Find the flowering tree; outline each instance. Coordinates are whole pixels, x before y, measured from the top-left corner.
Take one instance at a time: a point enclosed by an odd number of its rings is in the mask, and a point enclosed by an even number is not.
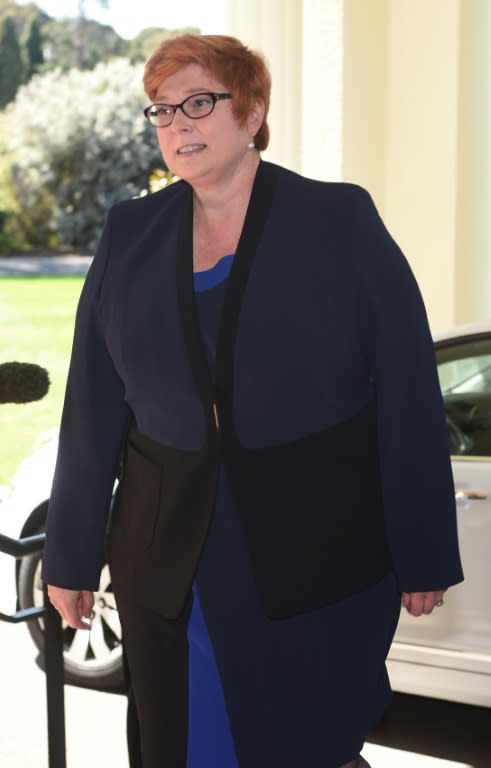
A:
[[[116,201],[134,196],[147,188],[150,175],[163,164],[153,129],[145,123],[142,111],[145,101],[142,86],[142,67],[131,65],[126,59],[119,59],[100,64],[92,71],[69,70],[66,74],[58,70],[37,76],[20,89],[15,100],[7,109],[7,153],[9,158],[12,190],[17,202],[19,225],[26,239],[33,244],[66,244],[92,251],[98,238],[108,207]]]

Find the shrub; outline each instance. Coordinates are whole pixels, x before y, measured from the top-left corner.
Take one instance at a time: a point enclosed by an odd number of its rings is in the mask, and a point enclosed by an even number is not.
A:
[[[93,71],[71,70],[65,73],[58,70],[33,77],[29,83],[20,89],[15,100],[7,109],[6,150],[10,166],[10,182],[15,200],[19,226],[30,243],[41,245],[58,243],[92,251],[98,238],[108,207],[116,201],[137,195],[148,186],[148,179],[155,169],[164,167],[153,129],[146,124],[142,112],[145,101],[141,81],[143,68],[131,65],[125,58],[98,65]]]

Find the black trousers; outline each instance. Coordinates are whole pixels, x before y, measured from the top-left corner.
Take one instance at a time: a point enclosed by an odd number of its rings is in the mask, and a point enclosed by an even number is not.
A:
[[[116,595],[123,635],[128,689],[127,733],[130,768],[186,768],[188,725],[188,652],[187,629],[192,601],[192,595],[179,619],[168,620],[147,608],[128,600],[124,596]]]

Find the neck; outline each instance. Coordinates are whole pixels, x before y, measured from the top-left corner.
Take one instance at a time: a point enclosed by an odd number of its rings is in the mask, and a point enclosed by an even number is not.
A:
[[[244,207],[244,214],[248,204],[260,158],[258,152],[250,152],[246,162],[227,176],[220,176],[219,180],[193,185],[194,203],[194,222],[199,224],[216,220],[227,220],[231,212]]]
[[[239,241],[259,161],[259,155],[255,152],[254,163],[248,163],[248,168],[243,168],[228,179],[221,177],[220,184],[197,187],[193,187],[194,198],[193,215],[193,258],[195,271],[211,268],[224,254],[235,253]]]

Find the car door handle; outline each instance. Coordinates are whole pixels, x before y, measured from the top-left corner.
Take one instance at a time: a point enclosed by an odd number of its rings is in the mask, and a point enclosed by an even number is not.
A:
[[[485,500],[488,498],[488,494],[486,492],[473,490],[459,490],[455,492],[455,497],[457,501],[462,500]]]

